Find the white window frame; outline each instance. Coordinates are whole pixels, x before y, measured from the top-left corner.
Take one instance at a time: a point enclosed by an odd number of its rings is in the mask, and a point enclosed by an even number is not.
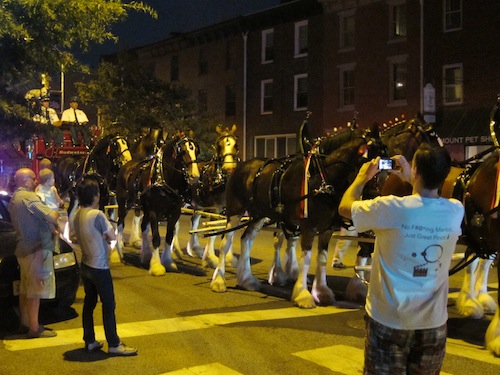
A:
[[[288,145],[289,139],[292,143],[296,143],[296,133],[289,133],[287,134],[277,134],[269,135],[255,136],[254,141],[254,157],[277,158],[286,156],[292,154],[296,153],[297,150],[289,150]],[[285,155],[278,155],[278,138],[285,138]],[[264,141],[264,155],[257,155],[257,145],[259,140]],[[272,146],[272,151],[270,149],[268,154],[268,146]]]
[[[308,73],[303,73],[305,74],[299,74],[294,76],[294,111],[302,111],[307,110],[307,106],[305,107],[299,107],[298,104],[299,85],[299,81],[305,78],[307,83]],[[306,93],[308,96],[308,91],[306,86]],[[308,100],[309,102],[309,98],[307,98]]]
[[[442,72],[442,80],[443,90],[442,94],[443,98],[443,105],[447,106],[452,105],[458,105],[463,104],[464,98],[464,89],[463,82],[464,76],[463,65],[461,62],[456,64],[443,65]],[[455,83],[451,84],[446,82],[446,71],[450,69],[458,70],[461,75]],[[449,89],[453,89],[457,94],[454,96],[458,97],[458,100],[451,101],[448,99],[447,92]]]
[[[273,79],[267,79],[261,81],[261,94],[260,113],[263,115],[273,114],[273,110],[269,111],[270,110],[266,110],[265,105],[266,100],[264,100],[270,96],[273,101]],[[266,95],[266,86],[270,84],[271,86],[271,95]]]
[[[389,0],[389,31],[390,41],[402,41],[406,40],[407,36],[408,19],[407,16],[407,0]],[[402,34],[397,33],[396,29],[402,29]]]
[[[304,20],[295,23],[294,34],[294,58],[304,57],[308,55],[308,20]],[[306,52],[301,52],[302,48],[304,47],[302,43],[302,39],[304,27],[306,35],[305,43],[305,48]]]
[[[267,45],[267,39],[268,35],[272,35],[273,41],[273,45],[270,47],[274,49],[275,46],[274,41],[274,28],[263,30],[262,29],[261,38],[261,63],[264,64],[272,63],[274,60],[274,51],[273,54],[273,58],[271,59],[267,59],[266,51],[268,46]]]
[[[443,32],[450,32],[454,31],[461,30],[463,26],[463,1],[461,0],[455,0],[459,2],[460,6],[460,8],[451,10],[449,8],[449,2],[454,0],[452,0],[443,0]],[[447,23],[447,18],[454,13],[459,13],[460,19],[460,24],[458,27],[454,27],[448,28]]]
[[[349,71],[354,75],[355,63],[351,63],[349,64],[345,64],[338,66],[339,72],[339,111],[352,111],[355,107],[354,103],[355,99],[355,88],[354,84],[355,76],[353,78],[352,87],[346,87],[344,79],[344,73]],[[353,92],[353,103],[349,104],[345,104],[345,91],[350,88]]]
[[[351,51],[355,49],[355,9],[349,9],[351,10],[344,11],[339,13],[339,50],[343,52],[346,51]],[[347,19],[353,19],[353,30],[348,30],[352,35],[350,39],[352,39],[352,45],[347,45],[344,43],[346,31],[345,28]]]
[[[393,56],[388,58],[389,66],[389,106],[398,106],[407,105],[407,99],[408,91],[407,93],[408,75],[408,54],[403,55]],[[397,65],[402,65],[404,64],[406,68],[406,74],[404,80],[401,84],[403,84],[405,88],[405,98],[401,99],[395,99],[395,92],[394,88],[395,82],[397,77],[394,77],[394,67]]]

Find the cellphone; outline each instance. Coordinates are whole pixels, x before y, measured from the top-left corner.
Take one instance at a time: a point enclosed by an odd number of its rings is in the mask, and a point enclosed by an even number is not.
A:
[[[379,170],[392,170],[395,168],[395,164],[394,160],[385,158],[381,158],[379,161]]]

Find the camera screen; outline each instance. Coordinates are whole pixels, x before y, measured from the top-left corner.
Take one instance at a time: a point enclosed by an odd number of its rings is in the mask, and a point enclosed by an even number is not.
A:
[[[380,159],[379,162],[379,169],[382,170],[392,170],[393,168],[393,160],[391,159]]]

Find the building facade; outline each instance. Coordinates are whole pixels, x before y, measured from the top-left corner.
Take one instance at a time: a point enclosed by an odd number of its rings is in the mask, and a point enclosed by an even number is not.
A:
[[[225,126],[237,124],[242,146],[242,157],[279,157],[296,152],[296,132],[310,111],[309,128],[312,136],[320,136],[355,120],[362,127],[423,113],[428,121],[433,123],[456,159],[462,159],[491,143],[489,136],[489,114],[500,88],[500,71],[495,65],[498,43],[495,32],[500,20],[500,1],[484,0],[479,7],[473,0],[296,0],[283,2],[279,6],[184,34],[174,34],[166,40],[136,49],[141,61],[152,66],[157,76],[173,85],[182,85],[189,88],[200,109]]]

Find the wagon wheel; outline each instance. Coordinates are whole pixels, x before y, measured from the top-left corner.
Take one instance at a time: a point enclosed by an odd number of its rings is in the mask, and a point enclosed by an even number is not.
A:
[[[454,266],[449,270],[449,275],[451,276],[467,267],[470,264],[479,257],[474,251],[471,247],[467,247],[463,259],[462,259]]]

